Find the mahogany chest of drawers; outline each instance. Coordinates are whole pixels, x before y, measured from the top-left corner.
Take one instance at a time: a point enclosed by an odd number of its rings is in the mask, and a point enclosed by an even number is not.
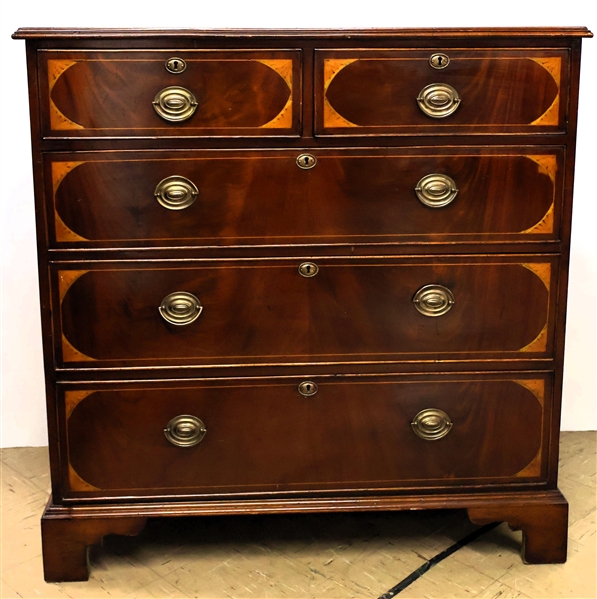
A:
[[[137,534],[148,517],[209,514],[465,508],[474,522],[505,521],[523,531],[523,557],[528,563],[562,562],[566,559],[567,503],[557,488],[559,423],[581,37],[591,36],[585,28],[543,29],[312,31],[19,30],[14,37],[27,39],[42,312],[53,494],[42,519],[45,574],[49,582],[87,578],[86,549],[107,534]]]

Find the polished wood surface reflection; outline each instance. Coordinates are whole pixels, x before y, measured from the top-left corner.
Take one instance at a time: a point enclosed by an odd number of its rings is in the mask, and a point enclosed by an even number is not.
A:
[[[463,355],[480,360],[486,352],[521,352],[546,329],[544,346],[536,349],[545,353],[551,348],[550,281],[539,276],[550,275],[551,261],[536,261],[542,271],[535,272],[522,263],[469,262],[466,258],[446,264],[383,262],[372,263],[320,261],[318,275],[305,279],[298,271],[299,261],[282,264],[267,261],[251,266],[210,266],[197,269],[181,264],[160,271],[140,262],[132,269],[94,269],[81,274],[66,291],[61,306],[62,333],[69,346],[95,361],[94,368],[114,360],[127,365],[143,359],[157,363],[177,359],[213,364],[380,360],[391,358]],[[179,290],[194,294],[204,307],[198,319],[186,326],[165,323],[158,310],[164,297]],[[455,296],[455,305],[443,316],[431,317],[420,314],[412,303],[415,293],[429,283],[445,285]]]
[[[141,245],[247,245],[343,242],[387,242],[407,239],[466,240],[558,239],[557,219],[561,208],[561,152],[535,154],[532,147],[518,150],[471,148],[467,151],[433,155],[390,152],[385,149],[359,152],[349,151],[311,150],[318,160],[315,168],[306,171],[296,167],[297,152],[257,153],[203,152],[182,158],[120,153],[117,158],[87,160],[79,155],[52,157],[47,169],[52,182],[50,208],[54,210],[56,243],[88,246]],[[174,175],[184,177],[196,185],[199,194],[192,205],[182,210],[169,210],[155,200],[155,190],[160,181]],[[415,188],[424,176],[440,173],[450,176],[457,185],[456,199],[440,209],[427,206],[416,197]]]
[[[196,387],[155,389],[151,385],[139,390],[87,390],[82,400],[78,391],[66,391],[67,431],[69,466],[74,472],[65,483],[68,495],[102,496],[206,493],[224,495],[261,491],[273,495],[291,491],[407,488],[423,484],[436,487],[481,483],[498,483],[540,477],[545,449],[545,379],[499,380],[462,375],[441,382],[376,380],[372,381],[315,380],[319,390],[312,397],[303,397],[297,390],[297,381],[262,383],[233,382],[225,387],[212,383]],[[164,436],[164,425],[180,413],[198,416],[208,430],[203,440],[194,447],[175,447]],[[415,435],[410,424],[417,412],[430,407],[443,409],[454,424],[448,435],[436,441],[426,441]]]
[[[317,53],[318,103],[320,118],[317,131],[324,134],[336,130],[355,129],[354,133],[404,133],[416,126],[421,133],[427,129],[437,132],[447,128],[452,132],[480,133],[486,131],[517,133],[533,128],[544,128],[562,131],[565,123],[566,99],[561,97],[562,82],[567,75],[567,53],[560,51],[527,51],[472,52],[449,50],[446,68],[432,68],[429,53],[400,51],[323,52]],[[431,118],[421,111],[416,101],[424,87],[435,84],[448,84],[458,92],[461,102],[452,114],[437,119]]]
[[[242,53],[236,52],[207,53],[193,50],[180,53],[187,66],[183,73],[169,73],[165,67],[166,61],[174,56],[171,52],[147,53],[141,57],[138,53],[109,52],[103,53],[50,53],[45,55],[41,66],[47,77],[49,122],[44,125],[50,135],[54,132],[66,132],[70,135],[139,135],[155,133],[159,135],[185,134],[274,135],[277,129],[296,134],[298,125],[297,105],[300,83],[296,79],[300,61],[300,53],[291,51]],[[155,112],[153,102],[159,91],[172,86],[182,87],[192,93],[197,102],[196,112],[183,122],[169,122]]]
[[[348,31],[25,29],[15,33],[27,46],[52,496],[42,519],[45,576],[47,581],[85,580],[87,547],[109,534],[137,534],[149,517],[305,512],[463,508],[476,523],[503,520],[524,531],[522,557],[530,563],[561,562],[566,558],[567,503],[556,486],[581,39],[593,35],[585,28],[349,30]]]

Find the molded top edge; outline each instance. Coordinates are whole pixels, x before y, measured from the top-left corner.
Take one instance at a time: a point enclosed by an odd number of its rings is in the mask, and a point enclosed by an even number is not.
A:
[[[20,28],[12,35],[12,39],[42,39],[46,38],[87,39],[109,38],[113,39],[168,37],[211,38],[274,38],[278,37],[289,38],[378,38],[389,37],[402,38],[433,37],[438,36],[452,38],[507,37],[593,37],[593,33],[585,27],[530,27],[496,28],[410,28],[388,29],[210,29],[135,29],[67,28]]]

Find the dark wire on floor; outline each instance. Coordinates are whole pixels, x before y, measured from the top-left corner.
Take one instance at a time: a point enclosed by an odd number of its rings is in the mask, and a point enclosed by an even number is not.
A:
[[[455,543],[429,560],[385,593],[378,598],[381,599],[390,599],[394,597],[414,582],[433,567],[460,549],[496,527],[501,523],[497,522],[485,525],[479,528]]]

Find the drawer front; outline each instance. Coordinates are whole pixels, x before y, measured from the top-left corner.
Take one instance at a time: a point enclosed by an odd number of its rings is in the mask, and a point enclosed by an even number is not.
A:
[[[134,387],[128,383],[120,388],[61,389],[59,401],[65,444],[64,487],[66,497],[135,495],[236,494],[261,491],[276,494],[325,491],[409,488],[536,482],[545,476],[548,431],[551,414],[551,376],[544,373],[509,373],[483,377],[467,374],[438,377],[351,377],[317,378],[310,382],[318,391],[307,398],[299,392],[300,378],[267,382],[236,381],[172,383],[166,381]]]
[[[408,358],[468,357],[474,359],[525,357],[552,353],[556,257],[517,256],[486,259],[469,256],[461,258],[383,259],[322,259],[314,263],[298,260],[262,260],[251,262],[169,262],[160,267],[153,262],[112,263],[85,269],[82,262],[77,270],[57,270],[60,308],[57,312],[58,363],[82,362],[81,366],[97,367],[121,365],[146,366],[153,364],[272,364],[401,360]]]
[[[42,84],[43,130],[46,137],[75,137],[230,136],[296,136],[300,134],[301,51],[231,51],[163,50],[165,51],[40,52],[40,73]],[[181,72],[169,72],[167,68],[178,69],[183,62],[186,68]]]
[[[558,239],[562,196],[563,154],[562,150],[469,148],[444,154],[407,150],[306,150],[318,160],[314,167],[306,170],[296,165],[302,151],[256,152],[186,152],[183,158],[160,152],[120,152],[106,159],[97,154],[49,155],[46,168],[53,226],[52,244],[60,246],[159,245],[220,245],[374,243],[409,241],[534,240]]]
[[[545,132],[556,133],[564,131],[566,122],[569,58],[567,50],[437,50],[322,50],[316,52],[316,134],[325,135],[397,135],[479,134],[488,133],[516,134]]]

